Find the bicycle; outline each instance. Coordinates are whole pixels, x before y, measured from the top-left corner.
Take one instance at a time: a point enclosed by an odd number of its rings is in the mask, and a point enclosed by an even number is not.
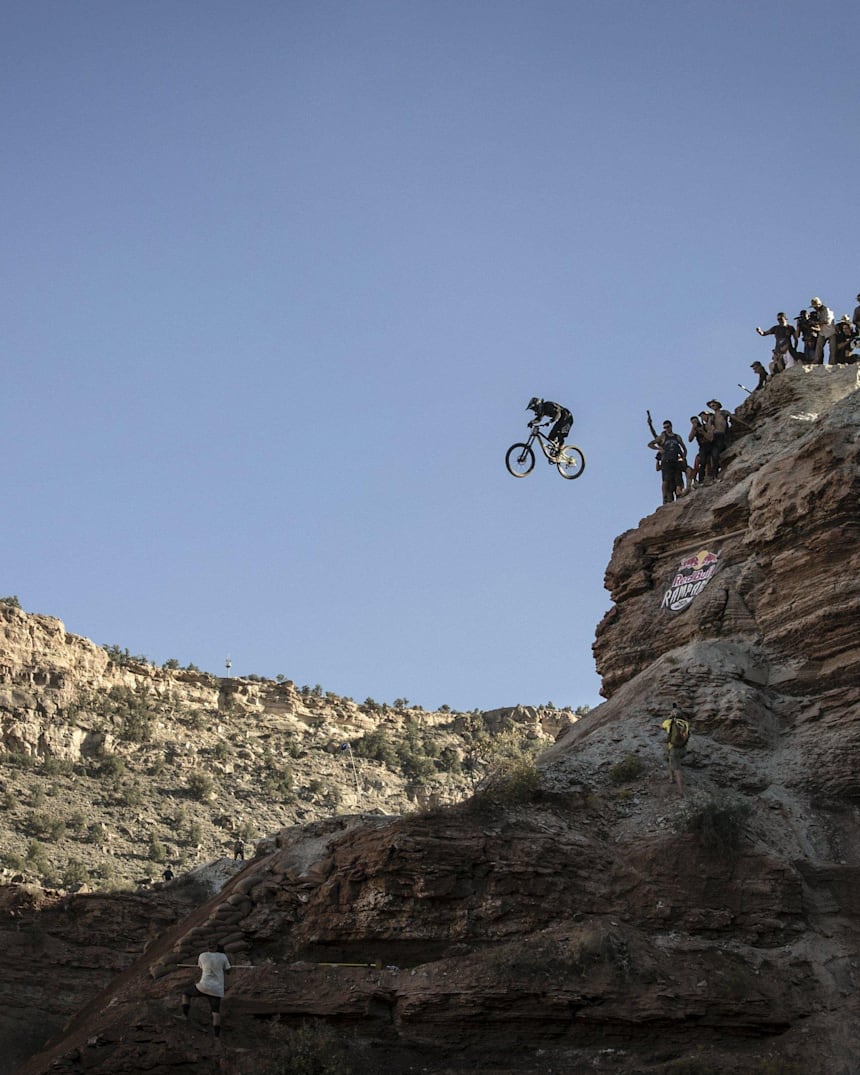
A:
[[[532,445],[536,440],[548,462],[556,466],[560,475],[567,479],[576,479],[583,473],[586,464],[583,452],[575,445],[564,445],[557,451],[555,444],[549,440],[541,430],[542,426],[549,426],[549,422],[542,423],[536,418],[528,423],[531,432],[527,442],[514,444],[507,451],[505,461],[508,472],[515,477],[524,477],[531,473],[535,465],[536,455]]]

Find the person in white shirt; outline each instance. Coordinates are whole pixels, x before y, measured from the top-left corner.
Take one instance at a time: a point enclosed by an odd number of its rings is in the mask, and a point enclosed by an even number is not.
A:
[[[212,943],[206,952],[199,954],[198,965],[201,971],[201,976],[197,983],[187,988],[182,994],[182,1012],[187,1022],[190,1020],[190,1005],[193,997],[204,997],[208,1000],[211,1012],[213,1032],[216,1038],[220,1036],[221,1024],[220,1006],[225,992],[225,974],[230,971],[231,966],[221,944]]]
[[[813,297],[810,303],[815,313],[819,327],[818,337],[816,342],[813,363],[818,364],[823,364],[823,353],[825,340],[828,344],[830,361],[833,362],[832,349],[832,340],[835,330],[833,311],[822,303],[821,298]]]

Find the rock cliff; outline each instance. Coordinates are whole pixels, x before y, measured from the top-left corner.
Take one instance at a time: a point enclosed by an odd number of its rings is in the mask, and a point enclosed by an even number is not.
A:
[[[366,1072],[665,1072],[854,1075],[860,1070],[858,918],[860,914],[858,595],[858,388],[856,368],[793,368],[750,397],[739,410],[724,479],[656,512],[616,541],[606,578],[615,605],[598,628],[595,651],[607,701],[561,733],[534,768],[521,759],[470,800],[400,817],[339,816],[286,827],[257,846],[257,856],[189,915],[158,920],[145,949],[21,1069],[21,1073],[268,1072],[296,1071],[311,1055],[319,1070]],[[227,996],[223,1039],[207,1037],[202,1010],[190,1027],[170,1018],[197,951],[219,939],[238,966]],[[693,735],[682,769],[686,795],[668,779],[660,723],[675,703],[692,719]],[[72,896],[66,914],[85,915],[94,896]]]

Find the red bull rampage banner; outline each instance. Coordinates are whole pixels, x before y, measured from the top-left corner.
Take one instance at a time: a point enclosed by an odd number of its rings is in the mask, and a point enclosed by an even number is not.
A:
[[[661,607],[674,612],[687,608],[693,600],[706,586],[717,570],[719,554],[706,550],[702,550],[694,555],[681,560],[662,599]]]

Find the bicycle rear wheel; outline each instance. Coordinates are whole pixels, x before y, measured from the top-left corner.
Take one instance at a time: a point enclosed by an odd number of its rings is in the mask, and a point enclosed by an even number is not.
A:
[[[585,458],[581,450],[574,446],[565,446],[558,455],[557,468],[562,477],[569,479],[574,479],[580,476],[583,472],[585,468]]]
[[[514,477],[525,477],[531,472],[535,464],[535,454],[531,447],[524,443],[518,443],[511,446],[506,453],[505,461],[508,472]]]

